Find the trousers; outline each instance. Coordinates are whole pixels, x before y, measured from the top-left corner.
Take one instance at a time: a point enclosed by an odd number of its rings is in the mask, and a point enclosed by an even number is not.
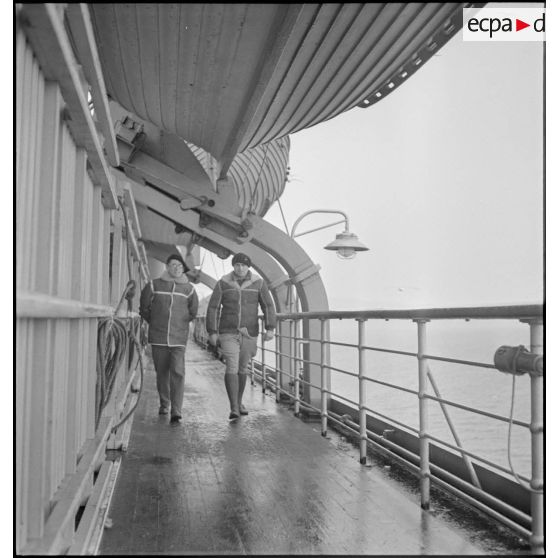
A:
[[[251,358],[255,356],[257,351],[257,337],[249,337],[240,333],[223,333],[225,334],[218,334],[222,352],[225,358],[226,367],[225,374],[237,374],[244,375],[248,374],[247,368]]]
[[[184,392],[185,372],[185,347],[173,347],[156,345],[152,345],[152,354],[157,377],[157,388],[160,400],[160,407],[171,410],[171,416],[181,416],[182,410]]]

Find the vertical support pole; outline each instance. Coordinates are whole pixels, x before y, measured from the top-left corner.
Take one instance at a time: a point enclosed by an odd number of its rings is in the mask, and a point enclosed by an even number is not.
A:
[[[290,320],[279,318],[276,331],[276,348],[278,356],[277,363],[277,368],[281,370],[281,400],[282,400],[288,397],[290,400],[290,377],[292,349],[291,350],[292,344],[290,338]]]
[[[300,380],[299,367],[300,365],[299,352],[301,349],[301,345],[299,341],[295,338],[294,342],[295,346],[295,352],[294,385],[295,396],[294,407],[294,416],[297,417],[300,415]],[[297,330],[295,322],[295,332]]]
[[[275,366],[276,388],[275,395],[276,403],[279,403],[281,399],[281,391],[283,384],[283,374],[282,370],[280,366],[280,361],[278,347],[279,336],[276,329],[274,341]]]
[[[430,320],[422,320],[413,320],[417,323],[418,331],[418,354],[419,380],[419,437],[420,459],[420,477],[421,507],[426,510],[429,509],[430,501],[430,479],[429,456],[428,421],[428,417],[427,400],[425,396],[427,392],[427,384],[428,364],[424,356],[427,352],[426,323]]]
[[[358,358],[359,356],[358,367],[359,397],[359,419],[360,441],[360,464],[366,464],[367,448],[366,414],[364,407],[366,404],[366,390],[365,369],[365,327],[366,319],[358,318]]]
[[[294,320],[290,320],[289,325],[289,337],[290,349],[289,368],[289,372],[290,376],[289,385],[292,386],[293,392],[294,394],[294,390],[296,371],[296,345],[294,341]]]
[[[266,393],[266,380],[265,359],[265,338],[264,340],[265,331],[263,327],[261,329],[261,361],[262,383],[262,393]]]
[[[254,385],[254,361],[253,357],[250,361],[250,377],[251,385]]]
[[[321,391],[321,433],[325,438],[327,435],[328,421],[328,410],[327,405],[328,401],[327,394],[327,372],[325,367],[326,359],[326,319],[322,318],[320,319],[321,329],[320,335],[321,351],[320,365],[321,373],[321,381],[320,385]]]
[[[531,499],[532,532],[530,538],[531,551],[535,554],[544,554],[544,459],[544,435],[543,400],[544,377],[531,372],[530,376],[531,390],[531,421],[530,425],[531,439],[531,480],[530,485],[532,490]],[[530,328],[530,349],[533,354],[543,355],[543,343],[544,337],[542,319],[527,320]]]

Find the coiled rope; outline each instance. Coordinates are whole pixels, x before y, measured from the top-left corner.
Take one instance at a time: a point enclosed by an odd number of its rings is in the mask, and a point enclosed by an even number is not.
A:
[[[132,346],[137,357],[134,374],[139,363],[140,369],[140,384],[136,401],[124,418],[112,428],[112,432],[116,431],[134,412],[139,402],[143,386],[144,371],[143,358],[144,349],[147,341],[140,319],[129,318],[125,319],[116,317],[123,303],[127,300],[128,311],[131,311],[132,301],[136,292],[136,284],[135,280],[129,280],[121,296],[113,316],[99,320],[97,342],[97,350],[96,417],[95,421],[98,426],[102,412],[110,400],[118,373],[126,357],[133,359],[134,354],[129,355],[129,347]],[[137,339],[139,335],[141,346]]]
[[[144,377],[143,353],[143,349],[137,339],[136,335],[129,333],[129,338],[135,348],[137,352],[138,358],[136,365],[134,369],[134,374],[137,369],[138,363],[140,367],[140,384],[138,390],[136,401],[127,414],[121,419],[119,423],[112,428],[112,432],[115,432],[123,423],[127,421],[130,416],[134,413],[139,403],[143,387]]]

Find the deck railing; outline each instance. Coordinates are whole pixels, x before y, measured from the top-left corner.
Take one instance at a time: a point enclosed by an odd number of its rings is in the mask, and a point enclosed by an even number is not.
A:
[[[430,322],[445,320],[517,320],[528,325],[530,352],[541,355],[543,346],[543,308],[540,304],[519,306],[412,310],[328,312],[308,312],[278,315],[279,322],[286,322],[290,326],[277,329],[290,334],[282,336],[290,341],[290,354],[278,352],[279,333],[274,341],[266,343],[262,336],[257,357],[253,360],[252,373],[261,382],[263,390],[273,389],[278,401],[284,397],[291,401],[296,416],[302,411],[320,420],[322,436],[330,426],[354,434],[358,439],[361,463],[366,463],[368,450],[381,451],[412,468],[419,476],[421,507],[429,509],[431,480],[529,538],[533,551],[540,552],[544,545],[544,453],[543,400],[544,377],[538,370],[530,372],[530,398],[531,414],[529,422],[445,398],[430,367],[439,362],[486,370],[493,374],[502,374],[492,362],[483,362],[472,359],[452,358],[431,353],[428,349],[428,326]],[[517,473],[512,466],[506,467],[465,447],[451,415],[452,409],[509,425],[509,437],[512,426],[529,431],[531,443],[531,478]],[[402,320],[416,324],[416,351],[400,350],[366,344],[366,324],[373,321]],[[415,360],[418,389],[378,379],[367,366],[368,353],[397,355]],[[418,428],[395,417],[389,417],[367,402],[367,388],[372,385],[415,396]],[[356,339],[353,343],[329,338],[330,323],[336,320],[352,320],[357,322]],[[453,443],[436,436],[429,424],[429,413],[433,404],[438,404],[453,438]],[[357,380],[358,388],[353,399],[329,388],[330,373]],[[330,350],[355,350],[357,357],[356,369],[350,370],[332,365],[328,357]],[[319,339],[306,338],[300,334],[302,322],[317,319],[321,325]],[[320,363],[305,359],[301,348],[310,341],[321,345]],[[320,390],[320,407],[310,404],[304,397],[304,391],[311,388]],[[319,380],[310,378],[303,370],[311,365],[317,365],[320,371]],[[279,362],[286,359],[289,363],[289,370],[280,369]],[[506,479],[503,487],[494,488],[495,480]],[[203,336],[203,327],[197,327],[198,334]],[[511,375],[514,389],[515,395],[515,375]],[[493,346],[492,355],[500,347]],[[508,492],[517,493],[510,498]]]

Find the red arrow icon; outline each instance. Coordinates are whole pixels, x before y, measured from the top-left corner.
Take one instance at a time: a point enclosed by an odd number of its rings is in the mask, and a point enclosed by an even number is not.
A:
[[[531,26],[527,23],[521,20],[516,18],[516,31],[519,31],[524,29]]]

